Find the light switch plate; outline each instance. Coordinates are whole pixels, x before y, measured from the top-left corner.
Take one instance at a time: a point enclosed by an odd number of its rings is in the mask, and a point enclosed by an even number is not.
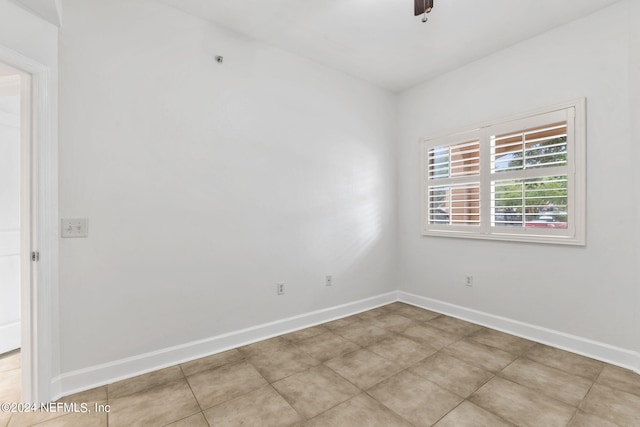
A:
[[[62,219],[61,233],[61,237],[66,238],[77,238],[88,237],[88,220],[85,218],[79,218],[77,219]]]

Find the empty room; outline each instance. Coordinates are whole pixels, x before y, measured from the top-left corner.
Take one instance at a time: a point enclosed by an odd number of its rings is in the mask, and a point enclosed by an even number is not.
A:
[[[0,427],[239,426],[640,427],[640,151],[640,1],[636,0],[0,0]]]

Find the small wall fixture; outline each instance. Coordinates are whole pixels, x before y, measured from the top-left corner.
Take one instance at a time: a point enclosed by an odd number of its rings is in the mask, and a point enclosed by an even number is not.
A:
[[[434,0],[414,0],[414,16],[423,15],[422,22],[425,23],[428,21],[427,14],[430,13],[433,8],[434,4]]]
[[[223,56],[218,55],[214,57],[216,58],[215,59],[217,63],[222,64],[224,59]]]

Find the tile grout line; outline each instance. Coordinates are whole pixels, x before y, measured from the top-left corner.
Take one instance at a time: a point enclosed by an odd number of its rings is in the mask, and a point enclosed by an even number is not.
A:
[[[304,420],[307,421],[316,418],[336,407],[358,396],[363,394],[374,400],[374,401],[383,406],[398,416],[403,420],[414,426],[414,424],[410,422],[387,406],[380,402],[366,391],[374,387],[378,384],[386,380],[390,377],[384,379],[365,390],[358,386],[326,364],[326,361],[321,364],[333,372],[339,377],[353,386],[361,392],[325,410],[311,418]],[[337,357],[343,357],[347,355],[363,349],[370,351],[365,347],[361,347],[361,348]],[[409,368],[406,368],[392,375],[393,376]],[[385,360],[390,361],[389,359],[379,356],[384,358]]]
[[[194,392],[190,384],[182,366],[182,364],[178,364],[179,368],[183,376],[183,378],[189,388],[190,391],[200,410],[200,412],[203,416],[203,417],[208,426],[210,424],[209,423],[205,415],[201,405]],[[192,414],[182,419],[185,419],[191,416],[192,416],[196,414]],[[181,420],[177,420],[173,422],[176,422]]]
[[[597,362],[601,366],[600,370],[594,380],[582,375],[570,372],[564,369],[545,363],[546,359],[542,360],[535,360],[527,356],[528,351],[522,354],[521,358],[522,357],[528,360],[545,366],[551,368],[556,369],[570,375],[573,375],[581,378],[586,379],[595,383],[604,369],[604,367],[609,363],[604,362],[594,359],[575,353],[574,353],[544,344],[536,342],[536,345],[539,345],[547,347],[563,352],[567,353],[573,356],[577,356],[588,360]]]
[[[413,425],[411,422],[396,412],[391,408],[385,405],[374,397],[368,391],[381,383],[387,380],[391,377],[399,374],[403,372],[407,371],[411,374],[415,375],[439,388],[440,388],[448,392],[450,391],[446,389],[424,377],[414,374],[408,370],[426,359],[438,353],[443,349],[448,346],[448,345],[436,350],[436,352],[429,356],[426,356],[418,361],[406,367],[395,373],[389,377],[385,378],[377,383],[368,388],[364,390],[334,370],[329,366],[325,364],[327,361],[320,363],[324,366],[328,368],[337,375],[361,391],[362,392],[358,394],[364,394],[369,397],[401,418],[410,424]],[[387,357],[379,355],[368,348],[389,338],[382,338],[373,342],[367,346],[363,346],[356,350],[344,354],[336,357],[343,357],[354,352],[364,349],[367,350],[392,363],[397,363],[396,361],[392,360]],[[399,336],[421,345],[423,344],[409,337],[403,335],[402,332],[391,330],[383,326],[377,326],[380,328],[388,332]],[[440,315],[433,318],[428,321],[421,321],[399,314],[398,315],[421,324],[425,324],[434,319],[441,317]],[[321,415],[339,405],[355,397],[353,396],[345,401],[340,402],[335,405],[309,419],[311,419]],[[369,322],[376,319],[381,316],[388,314],[398,314],[391,311],[392,312],[382,313],[368,320],[360,319],[364,322]],[[478,331],[476,330],[463,335],[457,340],[449,344],[450,345],[463,339]],[[359,346],[359,344],[353,341],[348,338],[336,333],[332,330],[329,331]],[[432,327],[444,332],[453,334],[452,332],[430,325]],[[491,372],[493,376],[480,386],[478,389],[489,381],[497,375]],[[463,403],[467,399],[461,396],[457,396],[463,400],[459,403],[456,407]],[[455,407],[442,416],[445,416],[455,408]],[[471,366],[475,366],[474,364],[468,364]],[[467,364],[467,362],[461,361]],[[291,375],[290,376],[295,375],[295,373]],[[345,325],[346,327],[350,325]],[[431,346],[435,349],[437,348]]]
[[[501,372],[521,357],[521,355],[512,353],[500,348],[485,344],[474,340],[470,337],[480,329],[463,335],[457,340],[447,345],[442,347],[435,353],[414,364],[409,366],[393,375],[398,375],[428,358],[432,357],[448,347],[465,339],[469,339],[472,341],[484,346],[506,352],[516,357],[499,371],[495,372],[490,371],[471,363],[462,360],[452,355],[445,353],[444,354],[456,359],[457,360],[468,365],[481,369],[491,374],[491,377],[485,381],[473,392],[466,397],[459,396],[445,388],[427,378],[417,374],[413,374],[432,384],[461,398],[460,403],[450,410],[437,420],[435,424],[445,417],[463,403],[467,401],[471,404],[475,404],[467,399],[470,396],[486,384],[497,376]],[[378,400],[366,391],[364,392],[377,402],[403,418],[406,419]],[[487,409],[479,406],[479,407],[498,418],[507,422],[507,420]],[[434,325],[428,325],[430,326],[444,332],[453,334],[452,332],[439,328]],[[387,380],[386,378],[370,388],[368,390]],[[400,332],[393,332],[401,336],[405,336]],[[429,324],[429,321],[421,323]],[[433,320],[441,316],[439,316],[430,320]],[[406,338],[411,339],[411,337],[407,337]],[[412,341],[416,342],[418,341],[412,340]],[[408,372],[412,374],[414,372]]]
[[[209,369],[210,370],[216,370],[225,366],[232,365],[237,365],[241,363],[245,363],[250,365],[263,379],[267,384],[262,385],[255,388],[251,390],[226,400],[218,403],[206,408],[202,408],[197,398],[196,399],[198,405],[201,409],[204,416],[204,411],[206,411],[213,408],[232,401],[245,396],[255,391],[268,386],[271,386],[271,384],[253,364],[247,359],[244,359],[240,361],[236,361],[219,366],[215,368]],[[209,370],[206,370],[198,373],[205,372]],[[192,389],[192,393],[196,396]],[[196,373],[192,375],[197,375]],[[191,388],[190,383],[189,386]],[[206,421],[206,415],[205,418]]]
[[[373,341],[366,346],[362,346],[356,342],[335,332],[335,329],[328,328],[324,325],[332,322],[326,322],[312,327],[324,326],[326,331],[300,340],[284,339],[288,342],[286,346],[281,346],[270,351],[278,353],[284,351],[290,345],[320,363],[305,368],[273,381],[268,380],[250,359],[262,353],[257,353],[252,356],[248,355],[236,348],[240,352],[241,360],[236,360],[191,374],[195,375],[208,371],[214,371],[223,367],[246,363],[254,369],[266,383],[251,390],[207,408],[207,410],[241,398],[268,385],[295,411],[302,420],[307,421],[314,419],[360,395],[364,395],[402,419],[412,425],[408,420],[372,396],[369,391],[389,379],[406,371],[462,399],[459,403],[439,418],[435,423],[437,423],[454,411],[465,402],[475,405],[469,398],[488,383],[497,377],[514,383],[530,391],[542,392],[528,386],[501,376],[504,371],[521,359],[537,363],[547,368],[554,369],[567,375],[591,381],[590,386],[576,407],[554,397],[547,396],[545,392],[541,393],[546,397],[574,408],[573,414],[569,420],[568,425],[578,416],[581,406],[594,387],[599,381],[608,365],[607,363],[598,361],[600,369],[594,379],[570,372],[564,369],[544,363],[547,359],[540,361],[534,360],[527,356],[535,347],[543,344],[528,340],[534,343],[521,352],[511,352],[491,344],[487,344],[475,340],[474,336],[480,329],[461,335],[455,340],[439,348],[425,342],[419,341],[413,337],[404,335],[404,331],[412,325],[397,330],[389,329],[376,323],[376,320],[383,316],[395,314],[414,322],[412,326],[423,325],[436,329],[441,332],[449,334],[458,335],[436,326],[430,322],[447,315],[439,315],[426,321],[416,319],[397,312],[402,306],[379,311],[368,319],[354,317],[354,321],[343,327],[348,327],[356,324],[372,325],[382,329],[391,335]],[[389,358],[372,351],[370,347],[393,337],[400,337],[411,341],[419,345],[430,345],[436,351],[432,354],[425,357],[397,371],[366,389],[362,389],[326,364],[331,360],[344,357],[361,350],[366,350],[393,364],[400,364]],[[337,376],[360,392],[339,402],[319,413],[307,419],[292,406],[291,402],[275,388],[273,384],[299,374],[320,367],[327,368]],[[482,370],[492,375],[465,397],[459,395],[421,375],[409,371],[415,366],[438,354],[445,355],[465,364]],[[515,357],[506,365],[496,372],[491,371],[466,361],[446,352],[448,348],[464,340],[467,340],[489,349],[493,349],[505,352]],[[324,333],[337,336],[357,346],[358,348],[327,360],[322,361],[300,347],[302,342],[313,339]],[[178,364],[179,369],[191,392],[206,423],[210,425],[204,414],[204,410],[192,388],[182,364]],[[122,398],[127,399],[137,394],[146,392],[167,384],[172,381],[165,381],[157,385],[134,392],[116,399]],[[478,405],[484,411],[504,421],[502,417]],[[106,392],[107,404],[110,400],[109,384],[107,384]],[[106,413],[107,427],[111,425],[110,414]],[[177,421],[185,419],[198,414],[194,413]],[[14,417],[12,413],[8,420],[9,425]],[[611,387],[617,391],[625,391],[616,387]],[[576,355],[589,360],[593,359],[580,355]],[[493,329],[477,325],[481,328],[489,330]],[[475,325],[474,323],[461,320],[460,321]],[[389,325],[390,328],[397,328],[397,326]],[[289,334],[284,334],[277,337],[284,337]],[[584,412],[585,414],[596,415],[589,412]],[[559,350],[573,355],[574,353]],[[388,307],[388,305],[377,308]],[[356,316],[352,315],[344,318]]]
[[[294,410],[301,420],[306,421],[308,420],[292,405],[293,404],[274,387],[272,383],[271,383],[267,385],[279,396],[286,402],[289,407]]]
[[[602,373],[604,370],[605,366],[603,363],[601,370],[593,381],[589,389],[585,394],[581,401],[578,405],[576,410],[570,421],[570,422],[574,419],[581,407],[584,401],[590,393],[593,388],[596,384]],[[584,412],[588,414],[590,413],[586,412]],[[612,423],[617,425],[617,423]],[[595,414],[590,414],[593,415],[597,415]]]

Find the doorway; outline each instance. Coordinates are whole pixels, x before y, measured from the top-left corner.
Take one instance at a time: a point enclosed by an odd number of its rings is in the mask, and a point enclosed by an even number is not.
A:
[[[0,296],[0,358],[3,376],[13,381],[3,382],[3,389],[0,394],[12,401],[21,401],[23,397],[23,379],[30,377],[29,367],[21,367],[17,361],[29,355],[31,350],[29,333],[25,333],[24,315],[29,313],[24,308],[25,304],[30,305],[30,294],[23,291],[31,289],[31,261],[30,257],[32,228],[31,159],[31,76],[0,61]]]
[[[22,378],[21,400],[31,403],[47,402],[61,396],[61,381],[59,372],[58,321],[57,307],[55,303],[58,299],[58,217],[57,104],[57,70],[8,47],[0,44],[0,62],[5,70],[19,71],[21,78],[20,116],[29,118],[20,122],[20,203],[21,207],[20,218],[20,322],[21,326],[20,353],[21,374]]]

